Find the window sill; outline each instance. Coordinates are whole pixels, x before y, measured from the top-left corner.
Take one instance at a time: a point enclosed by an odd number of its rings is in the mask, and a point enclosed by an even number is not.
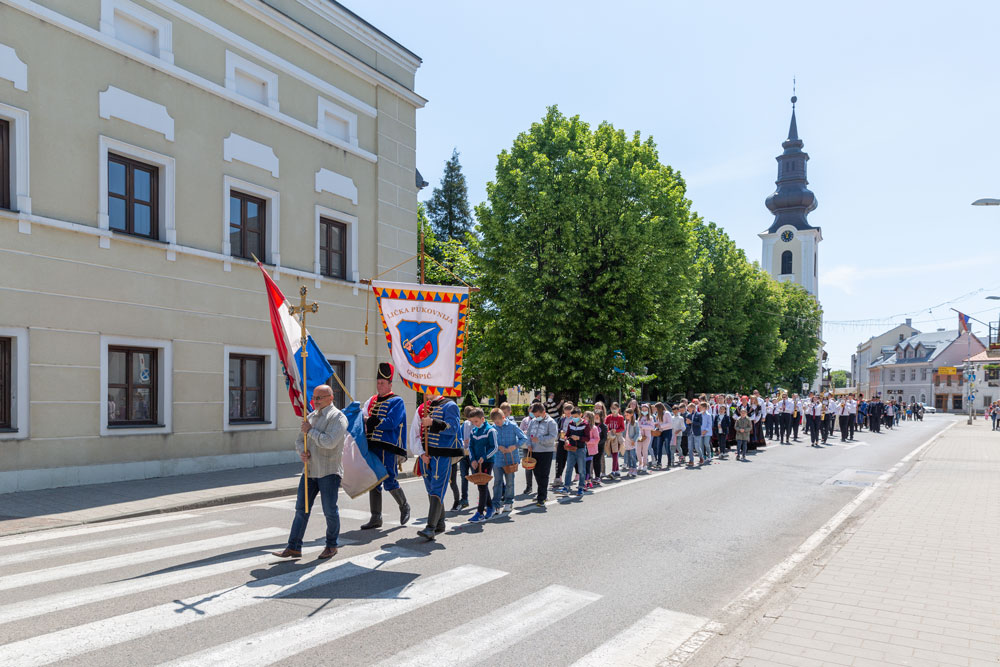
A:
[[[147,423],[136,423],[134,424],[108,424],[106,428],[110,430],[123,429],[160,429],[165,428],[165,424]]]
[[[229,426],[233,427],[254,426],[267,426],[273,423],[270,421],[255,420],[253,421],[234,421],[230,420]]]
[[[15,428],[5,427],[0,427],[0,433],[18,433],[19,429]]]
[[[113,228],[109,228],[114,237],[129,239],[130,240],[135,239],[143,241],[165,245],[169,245],[167,241],[149,236],[131,233],[126,231]]]

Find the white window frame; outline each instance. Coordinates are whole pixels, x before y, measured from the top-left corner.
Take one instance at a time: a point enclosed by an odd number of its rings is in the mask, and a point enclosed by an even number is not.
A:
[[[223,400],[222,431],[227,432],[252,431],[259,430],[277,430],[277,393],[276,389],[277,355],[274,348],[258,348],[224,345]],[[262,390],[266,393],[262,401],[264,409],[263,422],[251,423],[230,423],[229,410],[230,406],[229,385],[230,358],[232,354],[253,355],[265,357],[264,377]]]
[[[172,50],[172,24],[169,19],[144,8],[128,0],[101,0],[100,32],[108,35],[117,41],[122,41],[117,39],[114,23],[115,13],[121,14],[157,33],[157,53],[152,55],[172,65],[175,59]]]
[[[21,213],[31,215],[30,178],[29,140],[29,114],[26,110],[0,103],[0,119],[10,122],[11,153],[10,157],[11,175],[10,191],[11,195],[11,206]],[[27,230],[21,228],[22,232],[30,232],[30,225]]]
[[[165,242],[172,246],[176,245],[175,196],[176,168],[174,158],[102,135],[99,135],[99,148],[98,183],[99,188],[98,213],[98,227],[107,233],[100,237],[100,247],[105,248],[110,247],[110,238],[114,232],[110,229],[108,209],[108,153],[113,153],[158,167],[158,222],[160,238],[154,240]]]
[[[172,340],[146,339],[123,336],[101,335],[100,340],[100,399],[98,408],[100,416],[100,436],[136,435],[163,435],[172,433],[172,397],[173,371]],[[108,350],[109,346],[121,346],[157,349],[157,425],[129,427],[108,427],[108,394],[109,358]]]
[[[266,201],[265,212],[265,237],[264,246],[267,250],[266,257],[259,257],[262,263],[280,267],[280,192],[224,174],[223,178],[222,253],[224,257],[224,271],[231,271],[231,261],[249,261],[242,258],[234,258],[231,254],[231,246],[229,238],[229,200],[231,191],[235,190],[261,198]]]
[[[271,71],[227,49],[226,59],[225,88],[248,99],[237,91],[237,79],[236,75],[238,71],[259,80],[265,84],[267,101],[265,106],[277,111],[279,110],[278,85],[278,75]],[[252,101],[259,104],[257,100]]]
[[[330,136],[335,136],[327,132],[325,128],[325,119],[326,115],[332,115],[348,123],[349,135],[346,141],[357,148],[358,145],[357,114],[352,112],[330,100],[319,96],[318,101],[317,124],[317,129],[321,132]],[[334,137],[338,139],[343,139],[340,137]]]
[[[353,355],[331,354],[325,354],[327,361],[342,361],[346,363],[346,377],[341,379],[347,388],[350,395],[356,397],[355,382],[356,357]]]
[[[328,218],[343,223],[347,226],[347,264],[344,281],[358,283],[360,276],[358,265],[358,244],[357,240],[359,218],[344,212],[322,206],[316,204],[314,220],[314,273],[322,279],[335,280],[342,280],[321,274],[320,269],[320,218]]]
[[[29,343],[28,328],[0,327],[0,337],[11,338],[11,398],[12,402],[11,411],[12,430],[0,432],[0,440],[28,439],[30,422],[29,415],[30,400],[29,385]]]

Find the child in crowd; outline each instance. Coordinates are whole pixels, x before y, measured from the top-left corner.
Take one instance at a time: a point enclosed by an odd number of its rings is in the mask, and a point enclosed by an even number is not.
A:
[[[634,412],[632,408],[627,408],[625,414],[624,451],[625,461],[625,466],[628,470],[627,477],[631,479],[637,477],[637,466],[636,443],[642,433],[636,421]]]
[[[464,454],[463,458],[452,464],[450,487],[456,499],[451,511],[460,510],[469,507],[468,494],[468,488],[469,484],[466,478],[470,471],[469,462],[469,440],[473,426],[470,420],[470,416],[473,406],[466,406],[462,412],[462,438]],[[461,497],[458,496],[458,484],[461,484]],[[461,479],[457,480],[460,475]]]
[[[682,448],[682,442],[684,438],[685,422],[682,410],[680,404],[674,404],[673,409],[671,449],[678,466],[683,464],[683,459],[685,454]]]
[[[624,443],[625,421],[624,416],[620,414],[620,405],[616,402],[612,402],[611,407],[611,414],[607,416],[606,421],[608,429],[608,433],[606,445],[606,451],[612,458],[612,467],[609,477],[616,478],[620,478],[619,465],[619,456],[624,450]]]
[[[604,453],[608,435],[608,430],[606,422],[607,414],[606,408],[602,402],[598,401],[594,407],[594,412],[596,420],[596,427],[598,431],[598,439],[597,452],[593,459],[594,476],[592,481],[594,486],[601,486],[605,468]]]
[[[525,458],[530,448],[530,442],[527,438],[528,429],[532,421],[532,416],[529,407],[520,423],[520,429],[526,436],[526,440],[523,446],[522,458]],[[524,493],[531,494],[533,489],[533,471],[528,469],[524,469],[525,475],[526,485]]]
[[[652,439],[652,432],[655,428],[655,423],[650,413],[650,408],[649,404],[643,404],[640,409],[640,415],[637,422],[641,432],[640,437],[636,444],[638,463],[638,473],[643,475],[648,474],[648,455],[650,446]]]
[[[492,424],[486,423],[484,410],[475,407],[469,413],[469,422],[473,425],[469,436],[468,445],[469,467],[473,472],[492,473],[494,460],[497,452],[497,433]],[[488,483],[477,485],[479,496],[477,512],[469,521],[478,523],[492,518],[494,511],[491,501]],[[502,410],[500,413],[502,421]]]
[[[584,494],[586,477],[586,465],[587,443],[589,439],[590,425],[583,421],[581,410],[576,407],[572,407],[570,419],[565,430],[565,436],[566,442],[565,446],[566,454],[565,478],[559,493],[569,494],[569,489],[572,484],[574,471],[578,474],[578,489],[576,495],[581,498]]]
[[[735,427],[737,447],[737,461],[747,462],[746,455],[752,424],[746,408],[741,408],[739,416],[735,423]]]
[[[568,425],[572,419],[572,413],[574,406],[570,401],[563,402],[562,415],[559,421],[559,427],[560,433],[558,446],[556,452],[556,470],[555,477],[553,481],[553,489],[559,488],[560,483],[567,460],[567,450],[565,449],[566,439],[566,430]]]
[[[588,437],[586,441],[586,477],[585,488],[592,489],[596,478],[594,472],[594,461],[598,454],[598,445],[600,441],[600,432],[596,424],[596,418],[595,413],[591,411],[586,411],[583,416],[584,422],[589,426]]]
[[[670,444],[672,432],[672,416],[670,412],[662,402],[657,402],[654,407],[655,415],[654,413],[655,430],[659,431],[659,435],[654,435],[653,448],[653,453],[655,460],[651,461],[651,467],[658,470],[662,468],[662,456],[666,452],[668,459],[668,468],[672,467],[673,457],[670,448]]]
[[[529,440],[516,424],[507,417],[502,408],[494,408],[490,413],[490,419],[496,432],[497,448],[497,453],[494,459],[493,509],[497,512],[507,513],[512,510],[514,496],[515,470],[511,472],[505,472],[504,467],[516,466],[520,463],[519,446],[526,444]]]
[[[714,421],[714,417],[709,411],[709,406],[707,402],[701,402],[699,405],[699,411],[702,415],[702,454],[705,465],[710,465],[713,459],[713,454],[711,442],[713,433]]]

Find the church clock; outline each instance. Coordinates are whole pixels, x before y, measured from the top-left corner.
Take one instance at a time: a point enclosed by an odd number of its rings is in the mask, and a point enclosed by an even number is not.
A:
[[[785,230],[780,237],[783,242],[789,242],[793,240],[794,236],[793,231],[789,230]]]

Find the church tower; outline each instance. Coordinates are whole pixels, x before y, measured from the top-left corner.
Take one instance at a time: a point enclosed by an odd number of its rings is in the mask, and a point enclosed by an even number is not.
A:
[[[762,267],[778,281],[788,281],[798,283],[818,299],[818,245],[822,239],[821,228],[809,225],[807,215],[817,207],[817,201],[813,192],[809,190],[806,171],[809,157],[802,149],[805,143],[798,137],[795,109],[797,98],[793,95],[791,120],[787,139],[782,143],[783,153],[776,157],[778,167],[777,190],[766,199],[765,205],[774,215],[773,223],[766,231],[759,234],[762,241]]]

